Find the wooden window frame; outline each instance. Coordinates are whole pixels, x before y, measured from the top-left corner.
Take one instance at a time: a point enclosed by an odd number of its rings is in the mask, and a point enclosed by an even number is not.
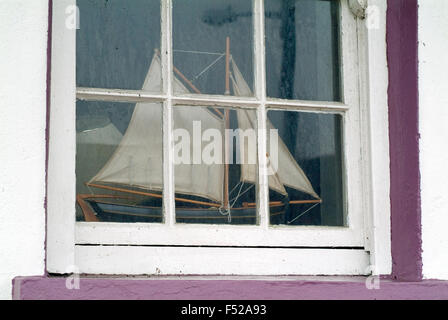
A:
[[[47,268],[50,273],[67,273],[74,265],[80,273],[103,274],[216,274],[267,275],[297,274],[358,275],[376,273],[390,273],[390,207],[388,187],[389,177],[388,163],[389,159],[387,120],[387,68],[385,36],[385,20],[386,4],[384,0],[370,1],[377,7],[380,21],[377,29],[369,29],[363,20],[356,19],[350,11],[347,0],[341,0],[341,34],[343,103],[283,100],[267,98],[264,52],[264,9],[262,0],[253,0],[254,18],[255,98],[242,98],[225,96],[193,95],[176,96],[172,93],[171,0],[162,0],[161,4],[163,93],[153,94],[124,90],[76,88],[75,70],[76,32],[66,28],[66,7],[76,4],[74,0],[60,0],[53,4],[50,131],[48,177]],[[348,227],[269,227],[269,215],[267,178],[261,169],[266,166],[266,141],[263,129],[258,135],[259,170],[258,207],[260,224],[256,226],[175,225],[173,151],[170,147],[172,140],[172,115],[172,110],[175,105],[238,107],[257,111],[258,128],[265,129],[268,109],[344,114],[344,138],[345,186],[349,184],[354,187],[346,188],[346,205],[349,217]],[[76,98],[115,101],[163,102],[164,176],[164,208],[165,220],[163,224],[75,223],[75,104]],[[267,259],[273,262],[266,264]]]

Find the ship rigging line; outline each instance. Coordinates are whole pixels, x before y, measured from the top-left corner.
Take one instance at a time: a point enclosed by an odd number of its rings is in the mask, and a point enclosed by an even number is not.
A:
[[[239,187],[240,183],[244,183],[243,184],[245,183],[241,181],[239,181],[233,188],[229,193],[230,196],[233,192],[234,191]]]
[[[243,184],[242,182],[237,195],[234,199],[230,200],[231,203],[233,200],[232,206],[231,204],[230,208],[233,208],[240,195],[242,189],[244,185],[244,182]]]
[[[225,56],[226,56],[226,53],[207,52],[201,51],[180,50],[172,50],[175,52],[187,53],[198,54],[212,55],[216,55],[220,56],[216,59],[209,65],[201,71],[198,75],[194,76],[192,80],[189,81],[193,82],[195,81],[207,71],[211,68],[220,60]]]
[[[305,211],[301,214],[297,216],[297,217],[290,221],[289,220],[287,224],[291,224],[292,223],[298,219],[303,216],[314,208],[320,204],[321,203],[317,203]]]
[[[189,53],[198,54],[215,55],[225,55],[225,52],[224,54],[222,53],[211,52],[199,51],[182,50],[173,50],[174,52]]]
[[[254,187],[254,184],[253,184],[249,187],[242,193],[240,193],[243,185],[244,185],[244,182],[241,186],[240,190],[238,194],[238,195],[234,198],[230,200],[234,202],[233,203],[231,207],[232,209],[233,207],[238,199],[238,198],[242,196]]]
[[[193,78],[192,82],[197,80],[198,78],[212,67],[221,59],[226,55],[224,54],[220,56],[216,59],[209,65],[204,69],[197,75]]]

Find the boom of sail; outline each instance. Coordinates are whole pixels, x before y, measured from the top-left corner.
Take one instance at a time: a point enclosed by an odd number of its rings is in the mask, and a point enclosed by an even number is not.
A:
[[[137,103],[128,127],[120,143],[111,157],[101,170],[92,178],[88,184],[114,184],[153,191],[163,191],[162,136],[162,108],[160,103]],[[218,163],[204,165],[191,163],[187,164],[183,163],[175,165],[175,193],[198,196],[221,203],[224,199],[223,191],[224,175],[224,155],[220,155],[221,159]],[[277,150],[268,150],[268,171],[272,173],[269,177],[269,188],[283,195],[287,195],[285,186],[307,193],[315,199],[319,199],[308,178],[293,157],[280,137],[278,137],[277,146]],[[212,112],[206,108],[176,107],[174,111],[174,128],[184,129],[193,137],[193,123],[199,120],[202,130],[215,129],[224,132],[224,121]],[[160,92],[161,86],[161,64],[160,57],[155,53],[142,89],[151,92]],[[235,96],[251,96],[252,92],[233,59],[231,59],[232,72],[231,79]],[[256,119],[249,111],[238,109],[237,115],[240,132],[256,128]],[[242,163],[240,181],[248,183],[257,183],[257,168],[252,164]],[[174,77],[174,91],[180,93],[189,93],[189,91],[178,78]],[[244,143],[240,143],[240,154],[245,155],[244,159],[248,159],[248,151]],[[271,152],[278,152],[278,161],[274,162],[270,159]],[[267,129],[276,129],[268,120]],[[268,134],[268,147],[271,145]],[[245,138],[240,136],[240,142]]]

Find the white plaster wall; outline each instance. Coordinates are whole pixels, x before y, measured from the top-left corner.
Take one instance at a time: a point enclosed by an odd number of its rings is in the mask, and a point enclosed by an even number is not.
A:
[[[0,299],[11,299],[11,281],[15,276],[42,275],[44,270],[45,214],[44,207],[45,181],[45,140],[46,106],[46,58],[48,14],[48,0],[0,0]]]
[[[448,18],[448,0],[419,0],[419,83],[420,105],[420,124],[421,142],[420,146],[422,205],[423,267],[424,278],[448,279]]]

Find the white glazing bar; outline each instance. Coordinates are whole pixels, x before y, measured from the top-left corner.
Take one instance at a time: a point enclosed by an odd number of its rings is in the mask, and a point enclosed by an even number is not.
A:
[[[83,100],[100,101],[125,102],[163,102],[169,97],[165,94],[146,92],[139,90],[108,89],[106,88],[93,88],[77,87],[77,99]],[[259,107],[260,102],[258,99],[250,97],[239,97],[212,95],[184,95],[180,96],[172,97],[171,101],[173,106],[177,105],[188,106],[214,106],[225,107],[246,108],[255,109]],[[266,107],[270,109],[289,110],[287,109],[296,110],[323,112],[346,112],[350,107],[344,103],[338,102],[316,101],[275,99],[268,98],[265,102]]]
[[[172,5],[172,0],[161,0],[161,25],[162,35],[161,46],[163,89],[167,97],[163,105],[163,180],[164,184],[163,197],[163,203],[165,224],[171,226],[175,224],[174,180],[173,156],[172,139],[173,120],[172,99],[172,39],[172,21],[171,17]]]
[[[268,108],[273,109],[286,109],[310,111],[344,112],[349,110],[349,106],[343,103],[337,102],[317,101],[295,100],[273,99],[268,99],[266,103]]]
[[[240,97],[222,96],[204,95],[200,95],[190,96],[178,96],[174,97],[172,101],[173,105],[189,106],[204,106],[211,107],[213,106],[220,107],[250,108],[254,109],[258,108],[259,103],[256,99],[248,97]]]
[[[260,101],[260,105],[257,112],[258,130],[258,157],[259,161],[258,174],[259,185],[258,192],[258,200],[257,204],[260,228],[267,229],[269,226],[269,195],[267,171],[267,152],[266,143],[267,139],[266,132],[266,122],[267,118],[266,109],[266,75],[265,66],[264,15],[264,0],[253,0],[254,20],[254,39],[255,81],[255,90],[256,96]]]
[[[115,89],[93,88],[88,88],[78,87],[76,93],[76,98],[80,100],[95,101],[127,102],[163,102],[166,98],[166,96],[161,94],[144,92],[139,90],[127,90]]]

